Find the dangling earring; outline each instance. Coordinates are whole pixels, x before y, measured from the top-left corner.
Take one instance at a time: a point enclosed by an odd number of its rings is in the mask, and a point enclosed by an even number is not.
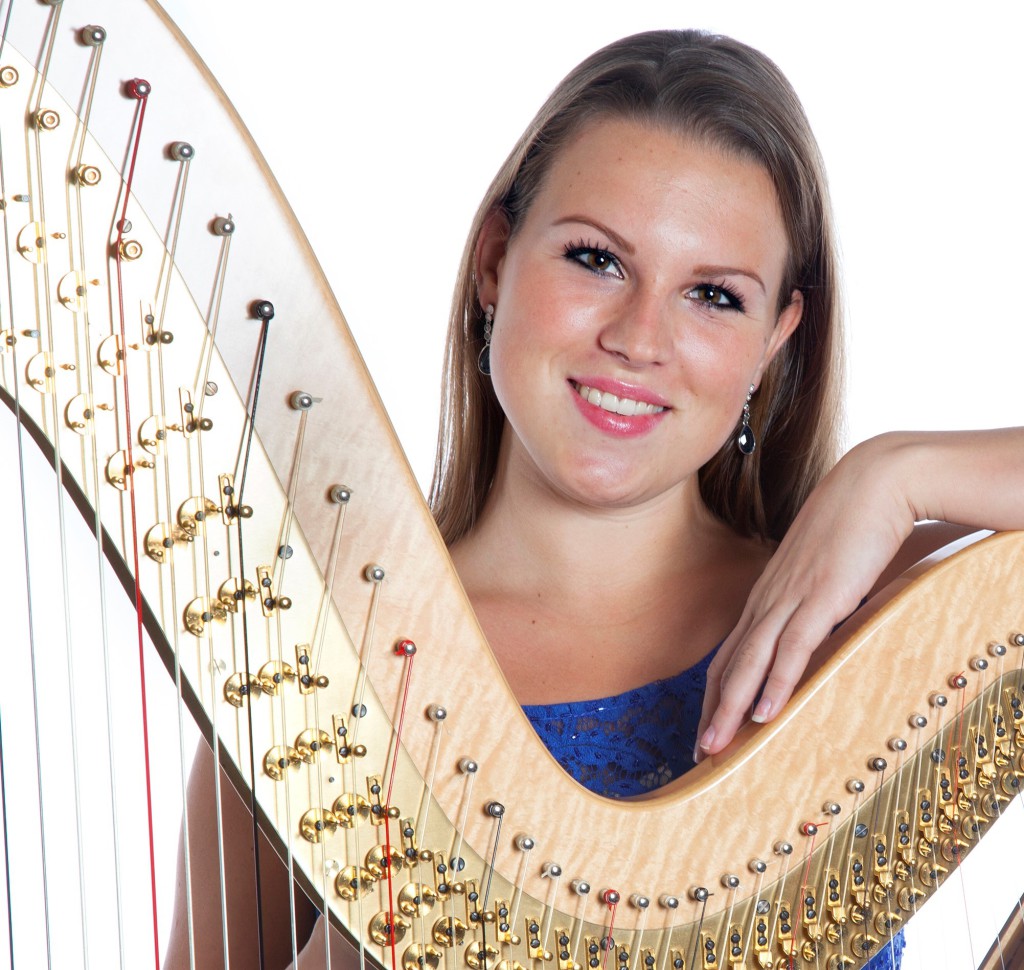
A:
[[[735,441],[739,450],[745,457],[753,454],[756,448],[756,440],[750,425],[750,404],[755,388],[753,384],[750,384],[742,412],[740,433]]]
[[[478,358],[478,369],[481,374],[485,376],[489,376],[491,372],[490,365],[490,346],[492,334],[494,312],[494,308],[493,304],[488,304],[484,312],[484,322],[483,333],[484,345],[480,351]]]

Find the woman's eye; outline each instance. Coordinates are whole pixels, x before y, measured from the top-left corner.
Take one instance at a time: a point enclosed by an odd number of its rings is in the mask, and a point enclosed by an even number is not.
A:
[[[692,299],[712,307],[742,310],[743,306],[742,299],[725,287],[712,284],[701,284],[691,289],[687,295]]]
[[[579,263],[589,270],[599,275],[612,275],[622,279],[623,274],[617,258],[607,251],[595,247],[574,246],[566,248],[565,254],[567,258]]]

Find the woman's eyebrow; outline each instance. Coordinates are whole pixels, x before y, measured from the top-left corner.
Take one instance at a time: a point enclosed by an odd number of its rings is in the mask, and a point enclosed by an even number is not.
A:
[[[695,272],[699,275],[714,276],[742,276],[750,279],[757,284],[764,293],[768,293],[764,283],[758,274],[752,270],[734,267],[715,265],[702,265],[695,268]]]
[[[574,214],[556,220],[552,225],[559,226],[569,223],[577,223],[591,226],[608,237],[616,246],[628,255],[635,255],[635,247],[623,237],[599,221],[589,216]]]

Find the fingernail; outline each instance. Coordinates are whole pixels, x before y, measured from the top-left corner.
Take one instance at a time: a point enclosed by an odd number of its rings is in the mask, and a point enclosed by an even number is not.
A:
[[[761,698],[755,708],[751,718],[754,723],[764,723],[767,719],[772,709],[772,703],[770,699],[766,698]]]
[[[709,727],[700,740],[699,745],[700,749],[708,753],[715,737],[715,730],[713,726]]]
[[[699,744],[695,743],[692,759],[695,764],[698,763],[700,755],[700,748]]]

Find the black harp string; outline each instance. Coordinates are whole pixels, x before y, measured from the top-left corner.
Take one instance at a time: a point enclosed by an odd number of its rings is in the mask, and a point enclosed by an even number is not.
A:
[[[265,301],[257,301],[255,308],[261,322],[254,381],[244,440],[243,455],[237,482],[235,505],[241,598],[241,614],[244,666],[244,685],[246,689],[246,712],[248,736],[249,783],[249,806],[252,816],[252,834],[256,899],[257,934],[260,969],[266,970],[263,912],[262,881],[260,867],[258,804],[255,792],[256,775],[252,705],[252,695],[248,688],[251,676],[249,638],[245,590],[245,564],[242,514],[245,484],[254,435],[258,403],[269,333],[269,326],[273,311]]]

